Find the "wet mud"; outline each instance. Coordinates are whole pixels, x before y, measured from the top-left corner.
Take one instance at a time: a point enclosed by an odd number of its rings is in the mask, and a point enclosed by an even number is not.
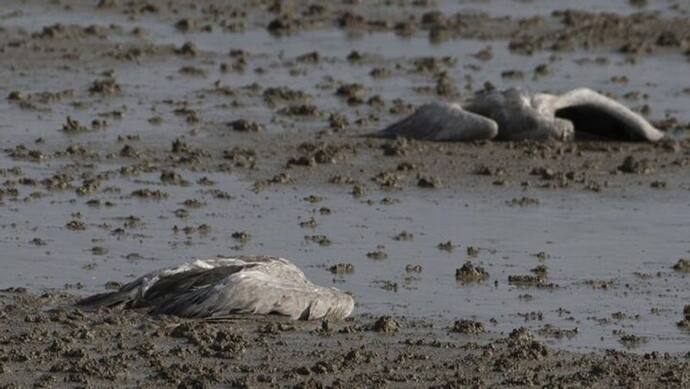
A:
[[[474,1],[325,2],[121,1],[6,1],[0,9],[0,244],[0,288],[25,288],[5,292],[1,298],[0,385],[21,386],[103,385],[260,386],[433,386],[508,385],[681,386],[688,384],[688,258],[690,254],[690,113],[690,83],[680,76],[690,67],[690,8],[681,1],[552,2]],[[313,281],[352,292],[357,303],[354,319],[341,323],[292,323],[273,318],[204,324],[131,313],[73,311],[68,305],[77,297],[114,288],[142,273],[197,258],[260,253],[291,258]],[[585,141],[440,143],[366,136],[406,116],[422,103],[464,98],[481,89],[519,87],[556,93],[583,86],[607,93],[643,115],[668,136],[657,144]]]

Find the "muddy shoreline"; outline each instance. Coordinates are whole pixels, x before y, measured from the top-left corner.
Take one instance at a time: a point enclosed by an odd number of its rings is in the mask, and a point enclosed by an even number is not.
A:
[[[16,289],[3,292],[0,298],[3,314],[0,319],[2,356],[0,363],[0,382],[7,387],[44,386],[79,387],[87,386],[190,387],[287,387],[344,387],[361,386],[436,387],[558,385],[584,385],[596,387],[659,386],[681,387],[688,384],[688,360],[656,352],[641,355],[611,350],[605,353],[582,354],[559,351],[545,346],[524,328],[516,329],[506,336],[484,333],[482,327],[455,322],[442,327],[422,321],[387,316],[375,317],[360,315],[342,322],[292,322],[274,318],[230,319],[220,322],[198,322],[169,317],[155,318],[131,311],[83,312],[69,307],[75,296],[51,293],[38,296]]]
[[[688,333],[682,312],[689,299],[685,261],[690,255],[690,172],[690,84],[678,77],[690,67],[690,10],[684,2],[584,1],[577,4],[542,1],[453,2],[449,1],[292,2],[152,1],[6,1],[0,11],[0,247],[6,255],[0,266],[0,288],[27,288],[1,294],[0,385],[7,386],[307,386],[492,386],[496,385],[687,386]],[[66,307],[79,296],[102,291],[148,271],[196,258],[261,253],[289,257],[316,282],[354,292],[357,304],[354,320],[338,323],[289,323],[274,318],[198,324],[172,318],[150,318],[140,313],[80,313]],[[558,93],[581,86],[597,89],[641,113],[668,135],[657,144],[606,142],[496,142],[452,143],[376,139],[367,136],[431,101],[463,99],[479,89],[518,87]],[[401,327],[391,334],[370,330],[385,315],[380,327]]]

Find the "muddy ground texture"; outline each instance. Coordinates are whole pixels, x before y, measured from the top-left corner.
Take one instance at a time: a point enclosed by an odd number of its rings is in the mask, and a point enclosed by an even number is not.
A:
[[[517,328],[507,336],[490,340],[478,337],[485,331],[479,322],[456,322],[443,329],[422,321],[409,321],[399,318],[362,316],[337,323],[293,322],[269,318],[241,318],[218,322],[189,321],[173,317],[154,317],[132,311],[102,311],[90,313],[70,308],[74,296],[56,293],[33,295],[22,289],[14,289],[0,294],[0,330],[0,382],[4,387],[127,386],[148,387],[173,386],[191,388],[217,386],[250,387],[260,386],[319,387],[481,387],[502,386],[681,387],[690,383],[689,361],[655,352],[641,355],[612,351],[602,354],[576,354],[550,349],[541,343],[525,328]]]
[[[3,222],[4,246],[19,240],[39,252],[61,250],[41,228],[46,223],[73,234],[87,234],[94,229],[110,231],[113,241],[123,236],[144,240],[156,230],[134,215],[123,214],[112,225],[89,219],[89,209],[119,209],[113,194],[127,201],[171,202],[176,233],[201,238],[215,225],[184,223],[208,201],[233,199],[216,177],[231,176],[247,181],[257,199],[267,189],[299,188],[321,216],[331,212],[318,204],[320,189],[338,190],[367,205],[394,201],[396,193],[439,189],[489,191],[537,188],[569,195],[584,192],[599,194],[608,201],[626,191],[655,190],[690,192],[690,116],[677,108],[690,98],[690,81],[676,77],[668,91],[662,83],[636,84],[636,66],[650,60],[667,59],[681,69],[690,67],[690,22],[684,2],[664,2],[663,12],[650,12],[645,1],[625,2],[625,13],[600,13],[564,9],[551,14],[509,17],[476,12],[444,11],[444,2],[422,1],[322,2],[226,1],[6,1],[0,11],[0,164],[0,212],[23,212],[37,205],[81,207],[61,220],[34,219],[21,227],[44,234],[14,234],[17,224]],[[82,312],[69,307],[77,295],[16,288],[0,294],[0,387],[125,386],[426,386],[447,387],[480,386],[576,385],[600,387],[687,386],[690,382],[688,355],[611,351],[587,354],[558,351],[518,326],[511,334],[492,333],[480,321],[447,319],[431,321],[357,313],[353,319],[338,323],[292,323],[273,318],[239,319],[216,323],[152,317],[136,312]],[[504,142],[444,143],[377,139],[364,136],[410,114],[419,103],[440,99],[454,100],[486,88],[526,85],[558,91],[565,62],[593,73],[611,67],[621,72],[590,86],[624,101],[669,135],[657,144],[602,142]],[[477,45],[463,56],[401,54],[393,56],[353,49],[332,53],[293,43],[303,34],[336,34],[356,38],[377,36],[424,41],[431,45]],[[108,256],[107,241],[91,241],[81,247],[94,257]],[[228,244],[242,247],[252,236],[240,229],[226,232]],[[179,187],[198,189],[198,198],[170,199],[167,192]],[[548,285],[544,268],[522,280],[541,288]],[[513,206],[526,207],[539,203],[538,195],[514,197]],[[690,312],[676,314],[679,331],[690,329]],[[470,265],[458,268],[459,279],[483,275]],[[689,273],[687,263],[673,257],[675,275]],[[544,337],[567,337],[573,334],[546,328]],[[316,234],[312,241],[328,247],[328,237]],[[385,251],[372,250],[370,260],[385,259]],[[300,228],[314,228],[317,221],[305,217]],[[332,273],[348,273],[347,263],[332,268]],[[621,334],[622,342],[637,343],[635,335]],[[513,1],[508,6],[524,9],[530,2]],[[396,241],[413,239],[402,232]],[[115,289],[122,278],[105,286]]]
[[[558,53],[579,52],[578,63],[594,72],[613,61],[605,54],[621,54],[629,65],[646,56],[690,55],[690,29],[684,7],[669,2],[670,15],[644,12],[625,15],[568,10],[527,18],[494,17],[480,13],[443,14],[435,9],[435,2],[401,2],[406,8],[380,3],[353,5],[312,4],[299,2],[261,2],[229,7],[209,1],[201,5],[182,1],[169,3],[103,1],[95,8],[91,2],[27,2],[44,11],[90,14],[101,24],[56,24],[23,28],[4,27],[0,39],[3,57],[2,79],[9,115],[43,121],[42,126],[8,120],[2,125],[11,129],[12,137],[2,137],[7,156],[41,164],[54,159],[70,162],[49,181],[5,168],[3,174],[28,187],[44,185],[49,190],[75,187],[80,194],[89,194],[106,185],[110,174],[92,168],[97,163],[121,164],[120,175],[167,169],[166,182],[177,183],[175,168],[235,172],[255,180],[256,189],[275,184],[341,184],[351,187],[354,194],[364,194],[367,188],[397,189],[412,186],[437,187],[491,182],[496,185],[567,187],[598,191],[610,184],[637,182],[658,186],[688,184],[676,178],[657,180],[652,172],[663,175],[687,171],[690,117],[664,112],[664,102],[650,101],[646,90],[625,87],[631,80],[623,74],[604,81],[607,87],[626,92],[617,97],[650,117],[671,139],[657,144],[492,142],[463,144],[393,141],[361,138],[413,112],[416,102],[440,99],[455,100],[484,88],[539,85],[539,80],[555,77],[550,71],[562,60]],[[485,47],[467,58],[406,55],[392,60],[373,53],[353,51],[339,59],[312,50],[288,57],[280,51],[280,38],[322,29],[335,29],[354,34],[393,33],[403,36],[428,34],[456,40],[460,48],[464,38],[485,41]],[[258,29],[276,38],[275,52],[262,52],[252,47],[215,47],[215,51],[205,50],[191,38],[204,42],[204,34],[237,34]],[[493,64],[492,41],[497,45],[507,45],[512,55],[529,56],[539,52],[551,53],[549,61],[529,70],[511,69],[510,63]],[[376,84],[376,80],[413,78],[418,84],[398,95]],[[157,66],[171,73],[129,84],[123,81]],[[690,94],[686,79],[674,79],[675,100],[687,99]],[[371,81],[347,82],[340,79],[364,69]],[[155,33],[177,36],[179,46],[160,44]],[[500,79],[483,78],[485,68],[503,68]],[[170,29],[147,31],[146,24],[152,19]],[[117,17],[127,21],[128,27],[105,23]],[[2,196],[25,197],[20,193],[9,187]],[[158,96],[160,84],[175,85]],[[228,86],[238,80],[253,80],[243,85]],[[13,8],[21,17],[24,5]],[[14,14],[4,15],[10,25]],[[285,84],[303,85],[301,90]]]

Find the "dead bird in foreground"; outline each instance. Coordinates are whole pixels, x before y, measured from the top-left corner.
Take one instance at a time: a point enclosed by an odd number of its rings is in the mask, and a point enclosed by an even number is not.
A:
[[[197,260],[180,266],[151,272],[121,287],[118,291],[90,296],[78,302],[78,306],[89,308],[107,307],[144,308],[155,314],[166,314],[196,318],[210,318],[241,314],[253,314],[260,315],[275,314],[302,320],[325,319],[339,320],[349,316],[353,312],[354,302],[352,296],[335,288],[327,288],[315,285],[308,280],[299,268],[286,259],[268,256],[240,256],[236,258],[224,258]]]
[[[558,139],[566,141],[576,139],[590,139],[656,142],[665,135],[641,116],[614,100],[587,88],[580,88],[561,95],[554,95],[541,93],[532,95],[517,89],[483,91],[476,93],[474,97],[463,104],[453,103],[433,103],[421,106],[410,116],[375,134],[381,137],[406,137],[423,140],[446,141],[469,141],[489,139],[506,140],[531,140]]]

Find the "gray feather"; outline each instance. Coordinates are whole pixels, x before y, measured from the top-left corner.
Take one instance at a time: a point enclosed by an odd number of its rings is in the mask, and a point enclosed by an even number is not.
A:
[[[423,140],[448,141],[467,141],[489,139],[494,138],[498,132],[498,126],[494,121],[465,110],[458,104],[440,103],[431,103],[418,108],[414,114],[392,125],[377,134],[382,137],[406,137]]]
[[[621,104],[590,89],[582,88],[571,91],[560,96],[545,94],[534,95],[515,89],[484,91],[479,92],[470,100],[462,104],[434,103],[422,106],[415,113],[376,134],[381,137],[391,137],[402,136],[418,139],[442,141],[467,141],[484,139],[511,140],[530,140],[557,139],[565,141],[575,139],[608,139],[630,141],[647,141],[654,142],[660,140],[664,135],[641,116]]]
[[[488,117],[495,121],[498,125],[499,130],[497,140],[536,140],[551,139],[569,140],[573,138],[573,127],[571,123],[556,118],[552,115],[544,115],[540,109],[546,95],[540,95],[541,99],[534,99],[528,93],[512,88],[504,91],[492,91],[477,94],[471,102],[467,105],[466,109],[476,114]]]
[[[290,262],[281,258],[262,256],[200,260],[177,267],[150,273],[124,286],[117,292],[92,296],[80,301],[79,305],[89,307],[105,306],[146,307],[154,314],[166,314],[190,317],[221,317],[234,314],[276,314],[298,319],[309,320],[325,318],[341,319],[350,315],[354,307],[354,301],[350,295],[333,288],[320,287],[307,280],[302,271]]]
[[[653,126],[641,116],[616,101],[587,88],[579,88],[558,97],[553,108],[554,115],[572,121],[575,127],[576,134],[583,134],[599,138],[635,141],[649,141],[654,142],[663,138],[664,134]]]

